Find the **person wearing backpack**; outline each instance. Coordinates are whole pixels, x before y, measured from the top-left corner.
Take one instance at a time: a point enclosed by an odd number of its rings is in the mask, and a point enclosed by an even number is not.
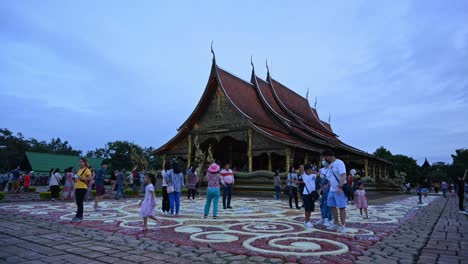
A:
[[[348,186],[346,181],[347,177],[346,171],[346,167],[343,161],[335,157],[334,152],[330,150],[326,150],[321,154],[325,160],[330,166],[329,171],[328,169],[327,177],[330,182],[330,189],[327,200],[327,205],[331,207],[333,216],[334,223],[330,225],[327,229],[332,230],[336,230],[342,233],[346,233],[346,217],[347,195],[351,190],[350,186]],[[339,214],[340,218],[337,218]],[[341,225],[339,224],[341,219]]]

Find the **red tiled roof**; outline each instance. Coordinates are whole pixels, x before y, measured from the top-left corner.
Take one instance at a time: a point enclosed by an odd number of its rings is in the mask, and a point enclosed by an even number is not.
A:
[[[303,122],[311,127],[315,128],[316,130],[324,132],[328,137],[335,137],[335,135],[331,133],[324,127],[322,125],[318,117],[314,115],[307,100],[303,97],[299,95],[282,84],[273,79],[270,79],[273,88],[278,98],[285,107],[295,116],[300,118]]]
[[[263,104],[258,96],[254,86],[218,67],[218,74],[219,80],[227,96],[234,106],[250,119],[252,123],[275,130],[281,133],[287,134],[288,132],[275,121],[263,106]]]
[[[278,103],[274,96],[273,92],[269,84],[263,80],[257,77],[255,77],[258,84],[259,91],[265,100],[267,102],[265,102],[274,112],[276,114],[280,117],[284,119],[289,121],[292,120],[291,116],[284,111]]]
[[[268,83],[256,77],[254,71],[252,80],[253,84],[245,81],[218,67],[213,59],[212,71],[203,95],[192,114],[179,129],[178,134],[163,146],[158,149],[153,153],[160,153],[169,149],[187,135],[210,101],[216,90],[216,83],[220,85],[229,101],[248,121],[248,122],[256,131],[285,144],[314,151],[319,151],[325,146],[331,146],[345,149],[351,152],[367,156],[372,156],[360,150],[345,144],[339,140],[333,132],[329,124],[319,119],[316,109],[311,108],[307,100],[280,83],[267,76]],[[321,147],[314,147],[309,144],[317,144]]]

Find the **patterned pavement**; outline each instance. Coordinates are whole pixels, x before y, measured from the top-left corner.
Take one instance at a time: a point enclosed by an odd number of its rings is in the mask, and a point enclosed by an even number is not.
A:
[[[272,260],[277,259],[283,262],[320,263],[351,263],[364,254],[371,247],[397,229],[405,221],[412,218],[417,211],[442,197],[427,197],[424,204],[418,206],[416,196],[378,205],[370,205],[369,210],[369,220],[361,219],[357,209],[353,205],[348,207],[348,227],[349,233],[345,234],[330,231],[321,226],[309,229],[303,228],[303,211],[290,209],[284,201],[279,201],[255,198],[236,198],[232,202],[233,210],[220,210],[219,219],[202,219],[204,200],[200,199],[193,203],[182,201],[180,217],[163,216],[158,212],[157,216],[160,223],[150,222],[150,230],[146,231],[141,230],[142,220],[138,215],[138,200],[114,201],[103,201],[101,211],[93,212],[92,203],[85,204],[85,221],[73,225],[68,222],[73,217],[76,206],[72,203],[28,203],[0,204],[0,214],[11,215],[19,214],[22,218],[43,219],[50,223],[57,223],[66,226],[97,230],[114,237],[132,237],[139,240],[169,243],[182,247],[187,247],[225,252],[235,256],[261,257]],[[312,220],[318,220],[320,214],[316,212],[312,214]]]

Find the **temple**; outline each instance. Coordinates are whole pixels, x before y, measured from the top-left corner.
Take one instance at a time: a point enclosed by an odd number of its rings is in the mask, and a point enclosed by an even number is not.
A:
[[[256,75],[253,63],[250,82],[244,80],[217,66],[214,51],[211,70],[205,90],[198,104],[190,116],[179,128],[175,137],[153,153],[162,156],[164,161],[170,158],[182,159],[188,166],[195,164],[206,166],[209,162],[230,163],[235,170],[248,172],[279,170],[284,173],[291,164],[297,166],[309,162],[320,163],[320,153],[326,149],[333,149],[337,157],[345,161],[347,167],[361,170],[364,176],[375,177],[388,177],[391,163],[342,142],[334,132],[330,124],[320,119],[316,109],[311,107],[307,99],[299,95],[272,77],[269,70],[265,80]]]

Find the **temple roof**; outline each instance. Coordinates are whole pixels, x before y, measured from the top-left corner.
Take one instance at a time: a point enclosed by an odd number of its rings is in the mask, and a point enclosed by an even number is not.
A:
[[[250,83],[219,67],[214,57],[209,80],[202,97],[191,115],[178,130],[178,134],[166,144],[154,152],[160,153],[168,149],[175,143],[183,139],[191,130],[216,92],[217,86],[221,88],[229,102],[241,115],[245,117],[251,127],[256,131],[272,139],[284,144],[312,151],[319,151],[325,148],[340,148],[353,153],[374,158],[372,155],[341,142],[333,131],[329,123],[320,120],[316,109],[311,107],[307,99],[299,95],[279,82],[273,79],[268,71],[266,81],[256,77],[254,67]]]

